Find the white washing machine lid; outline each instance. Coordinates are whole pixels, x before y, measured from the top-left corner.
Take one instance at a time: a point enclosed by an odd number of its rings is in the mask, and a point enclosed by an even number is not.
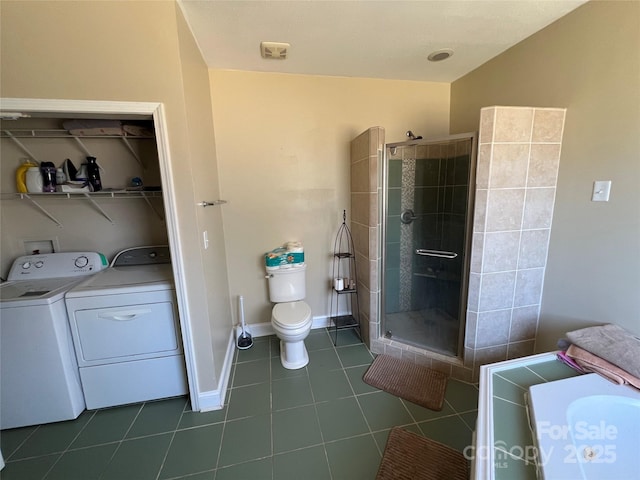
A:
[[[111,267],[104,270],[77,285],[67,293],[67,298],[75,298],[99,295],[109,295],[125,293],[138,293],[173,289],[174,285],[171,264],[157,264],[155,265],[141,265],[133,266]]]
[[[57,278],[23,281],[19,281],[7,282],[0,285],[0,298],[3,308],[42,305],[48,305],[63,299],[66,292],[72,287],[80,282],[81,278],[76,277],[74,278]]]
[[[311,310],[308,304],[303,301],[298,301],[294,302],[288,302],[276,304],[272,312],[272,320],[283,328],[297,328],[307,323],[311,314]]]

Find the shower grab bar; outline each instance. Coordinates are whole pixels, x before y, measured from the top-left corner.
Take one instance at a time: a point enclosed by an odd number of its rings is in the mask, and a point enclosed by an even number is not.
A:
[[[454,252],[434,250],[422,249],[416,249],[415,254],[423,256],[428,256],[446,258],[451,259],[455,258],[459,255]]]

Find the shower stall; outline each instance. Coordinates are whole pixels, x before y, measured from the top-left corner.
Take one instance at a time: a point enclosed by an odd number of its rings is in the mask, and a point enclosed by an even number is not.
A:
[[[381,326],[381,334],[386,338],[452,357],[461,357],[464,337],[475,180],[476,134],[462,134],[436,139],[415,140],[385,145],[382,185],[382,217]]]

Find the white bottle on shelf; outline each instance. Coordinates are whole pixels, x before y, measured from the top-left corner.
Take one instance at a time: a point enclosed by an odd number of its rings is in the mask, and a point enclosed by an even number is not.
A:
[[[66,182],[66,176],[62,168],[57,168],[56,171],[56,183],[57,185],[61,185],[62,183]]]
[[[42,174],[39,167],[32,167],[27,170],[25,177],[25,182],[27,189],[29,193],[43,193],[43,179]]]

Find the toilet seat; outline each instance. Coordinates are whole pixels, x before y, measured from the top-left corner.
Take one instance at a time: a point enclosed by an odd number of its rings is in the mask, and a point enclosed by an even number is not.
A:
[[[294,329],[299,328],[308,323],[311,315],[311,310],[308,304],[303,301],[298,301],[294,302],[277,303],[272,310],[272,322],[283,329]]]

